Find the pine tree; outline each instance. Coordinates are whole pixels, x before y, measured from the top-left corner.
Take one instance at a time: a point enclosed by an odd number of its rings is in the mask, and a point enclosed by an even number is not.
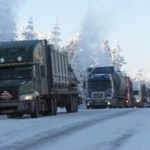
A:
[[[25,30],[25,29],[22,25],[22,27],[20,27],[19,31],[18,29],[16,35],[17,33],[17,38],[15,39],[20,40],[25,40],[25,36],[24,38],[23,33]]]
[[[112,65],[111,57],[111,53],[110,49],[109,42],[110,41],[106,40],[102,42],[102,45],[100,45],[100,52],[98,56],[99,60],[99,65],[102,66],[108,66]]]
[[[22,34],[24,37],[24,39],[29,40],[37,39],[37,35],[35,31],[34,30],[33,19],[31,16],[30,18],[27,25],[25,29],[25,32],[24,30]]]
[[[76,36],[72,38],[70,38],[67,44],[66,50],[67,48],[68,55],[71,61],[74,57],[75,59],[81,50],[81,37],[79,31]]]
[[[137,68],[134,72],[133,74],[133,78],[135,81],[139,81],[143,79],[143,76],[142,69]]]
[[[85,91],[83,87],[83,83],[86,79],[86,69],[83,64],[83,60],[84,61],[80,55],[80,54],[82,50],[82,45],[81,34],[78,32],[75,37],[70,38],[67,45],[66,50],[68,54],[69,58],[69,62],[71,65],[73,69],[76,76],[80,83],[78,86],[78,90],[80,94],[80,96],[81,96],[85,95]]]
[[[13,15],[12,16],[12,11],[10,7],[4,0],[0,0],[0,21],[1,19],[0,24],[0,41],[10,41],[15,39],[16,37],[16,27]]]
[[[60,31],[59,25],[58,18],[57,18],[54,24],[54,26],[52,32],[51,44],[53,44],[54,45],[56,49],[61,50],[62,45],[61,47],[61,41],[62,41],[60,37],[61,34]]]
[[[120,54],[121,50],[118,40],[117,42],[116,40],[114,48],[111,49],[111,59],[112,63],[114,66],[116,70],[121,70],[122,66],[125,64],[126,64],[124,57],[123,58]]]
[[[49,44],[51,44],[52,34],[52,32],[51,31],[47,31],[42,34],[40,39],[46,39]]]

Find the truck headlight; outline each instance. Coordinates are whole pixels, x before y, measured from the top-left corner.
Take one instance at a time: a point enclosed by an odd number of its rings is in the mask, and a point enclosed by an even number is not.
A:
[[[30,94],[24,94],[26,95],[21,95],[20,98],[20,100],[33,100],[33,96]]]
[[[140,100],[136,100],[136,102],[140,102]]]
[[[0,58],[0,62],[3,63],[5,62],[5,59],[4,58]]]
[[[106,103],[109,105],[112,103],[108,102]]]
[[[20,55],[17,59],[19,62],[22,61],[22,57]]]

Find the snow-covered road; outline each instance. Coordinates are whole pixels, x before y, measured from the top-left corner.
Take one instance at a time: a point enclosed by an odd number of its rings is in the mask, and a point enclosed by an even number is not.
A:
[[[150,108],[139,108],[117,109],[99,109],[87,110],[83,107],[84,108],[80,108],[78,113],[73,113],[67,114],[64,109],[58,110],[60,111],[57,116],[52,116],[40,117],[36,119],[33,119],[28,116],[24,116],[23,118],[7,119],[5,115],[0,116],[0,150],[117,150],[150,150]]]

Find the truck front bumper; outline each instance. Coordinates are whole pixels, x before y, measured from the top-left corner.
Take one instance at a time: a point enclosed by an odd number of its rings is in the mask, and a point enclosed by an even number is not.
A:
[[[86,100],[86,106],[89,107],[110,107],[111,105],[112,104],[108,101],[104,101],[106,100],[103,101],[100,101],[96,100],[98,101],[94,100]]]
[[[35,101],[33,100],[31,101],[6,101],[0,102],[0,114],[16,113],[30,114],[33,113],[35,106]]]

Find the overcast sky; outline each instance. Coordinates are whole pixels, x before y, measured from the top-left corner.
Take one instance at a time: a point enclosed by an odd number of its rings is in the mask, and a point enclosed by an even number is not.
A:
[[[110,41],[110,46],[113,46],[115,40],[119,40],[122,50],[122,56],[124,56],[127,62],[123,69],[129,72],[133,72],[137,68],[141,68],[146,76],[150,71],[150,44],[149,40],[150,30],[150,0],[88,0],[53,0],[18,0],[19,4],[15,5],[14,3],[13,6],[15,11],[17,23],[17,27],[26,23],[31,15],[34,19],[35,28],[41,31],[45,31],[52,30],[54,21],[58,15],[60,24],[61,32],[61,37],[64,45],[71,36],[75,36],[76,32],[80,31],[84,18],[90,13],[94,15],[96,19],[92,21],[94,25],[98,23],[101,26],[100,31],[96,31],[101,34],[102,39],[106,39]]]

